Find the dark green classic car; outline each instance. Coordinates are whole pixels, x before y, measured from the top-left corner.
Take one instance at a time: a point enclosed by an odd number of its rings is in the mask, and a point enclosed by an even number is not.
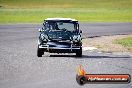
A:
[[[81,41],[82,39],[80,33],[83,31],[79,30],[79,25],[77,20],[69,18],[48,18],[44,20],[43,27],[40,29],[39,30],[40,33],[38,43],[37,56],[39,57],[43,57],[41,56],[45,53],[43,52],[56,53],[76,53],[77,58],[82,56],[82,41]]]

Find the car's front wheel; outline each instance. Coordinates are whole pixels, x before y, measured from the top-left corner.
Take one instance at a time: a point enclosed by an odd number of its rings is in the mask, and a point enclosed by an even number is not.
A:
[[[77,58],[78,57],[82,57],[82,48],[80,48],[81,49],[77,52],[76,53]]]
[[[45,53],[41,50],[43,49],[38,48],[40,47],[38,45],[37,52],[37,56],[39,57],[43,57],[41,56]]]

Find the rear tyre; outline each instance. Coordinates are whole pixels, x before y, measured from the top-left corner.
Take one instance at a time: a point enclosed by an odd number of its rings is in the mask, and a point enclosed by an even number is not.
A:
[[[37,52],[37,56],[39,57],[43,57],[41,56],[45,53],[41,50],[43,49],[38,48],[40,47],[38,45]]]
[[[82,57],[82,48],[80,48],[81,49],[77,52],[76,53],[77,58],[78,57]]]

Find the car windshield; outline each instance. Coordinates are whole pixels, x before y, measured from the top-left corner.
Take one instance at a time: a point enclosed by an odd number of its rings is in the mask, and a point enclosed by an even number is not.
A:
[[[77,23],[69,22],[49,22],[45,23],[45,29],[48,30],[54,30],[52,31],[60,30],[71,31],[75,31],[77,28]]]

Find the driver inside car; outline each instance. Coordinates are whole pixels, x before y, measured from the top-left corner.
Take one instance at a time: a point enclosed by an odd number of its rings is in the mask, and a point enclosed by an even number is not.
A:
[[[58,27],[57,23],[55,23],[55,28],[56,30],[60,30]]]

